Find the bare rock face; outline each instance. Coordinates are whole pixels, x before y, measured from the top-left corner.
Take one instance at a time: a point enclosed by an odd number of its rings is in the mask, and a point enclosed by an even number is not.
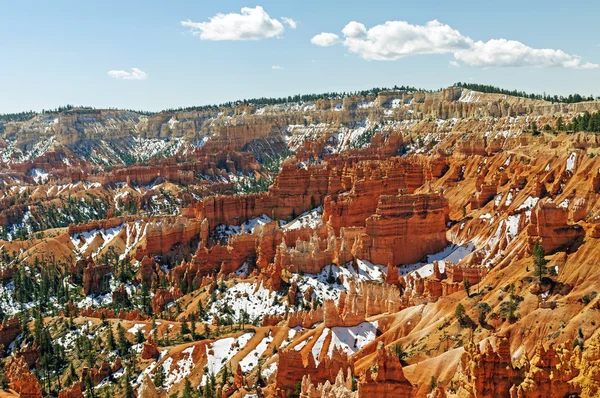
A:
[[[159,395],[154,385],[154,384],[148,375],[146,374],[144,377],[140,388],[138,397],[141,398],[159,398]]]
[[[155,294],[152,299],[152,306],[153,312],[157,314],[161,312],[165,307],[169,303],[183,296],[183,294],[179,288],[180,287],[176,287],[172,289],[165,289],[161,288],[157,289]]]
[[[337,304],[332,300],[325,301],[324,306],[324,325],[327,327],[350,326],[355,326],[365,321],[366,317],[366,299],[365,295],[358,292],[355,284],[351,283],[348,292],[342,291]]]
[[[425,254],[437,252],[447,246],[446,233],[446,224],[448,220],[448,202],[441,195],[421,194],[401,194],[396,196],[382,196],[377,207],[376,214],[367,218],[365,231],[353,249],[357,258],[364,258],[376,264],[408,264],[418,262]]]
[[[82,398],[84,397],[83,392],[83,387],[81,382],[77,382],[72,386],[59,392],[58,398]]]
[[[107,286],[104,286],[105,278],[112,270],[112,266],[108,264],[96,264],[92,261],[88,261],[84,267],[83,272],[83,285],[85,294],[88,295],[92,293],[99,293],[103,291]]]
[[[578,225],[568,225],[569,212],[567,208],[561,207],[550,201],[545,201],[536,208],[532,215],[532,222],[528,229],[530,235],[536,237],[541,238],[541,242],[546,252],[550,253],[556,250],[565,244],[584,234],[583,229]]]
[[[141,358],[145,360],[150,359],[156,359],[158,358],[160,354],[158,348],[158,346],[154,341],[151,335],[150,335],[145,343],[144,341],[144,343],[141,354]]]
[[[13,342],[22,331],[20,323],[18,317],[14,317],[6,321],[5,321],[0,324],[0,346],[6,348]]]
[[[498,348],[495,352],[492,347],[487,343],[483,352],[480,351],[479,346],[471,342],[465,348],[465,352],[461,358],[459,368],[455,377],[458,387],[457,396],[472,397],[489,397],[508,396],[512,385],[521,381],[522,377],[519,371],[513,369],[510,356],[509,344],[507,339],[501,339],[498,343]]]
[[[185,218],[185,219],[177,218],[168,222],[153,223],[149,224],[146,239],[146,246],[136,252],[136,256],[141,259],[145,256],[162,255],[166,254],[177,244],[186,244],[199,236],[201,229],[201,224],[198,220]]]
[[[310,375],[304,376],[302,380],[300,398],[328,398],[332,397],[341,398],[358,398],[358,392],[352,392],[352,375],[349,371],[346,378],[341,369],[333,384],[328,380],[323,383],[321,383],[316,386],[312,384]]]
[[[300,352],[293,349],[289,350],[284,350],[279,352],[279,361],[275,385],[277,389],[288,391],[292,391],[297,382],[302,380],[303,375],[309,375],[313,383],[322,383],[335,380],[339,372],[346,373],[352,370],[352,366],[348,360],[347,354],[337,349],[333,350],[331,358],[327,356],[317,365],[314,358],[310,353],[305,359]]]
[[[5,372],[11,389],[17,392],[21,398],[42,398],[41,388],[38,380],[35,375],[31,373],[25,361],[21,358],[12,356],[7,362],[5,366]]]
[[[377,355],[372,367],[363,373],[358,384],[358,397],[394,396],[400,396],[409,397],[413,395],[413,387],[409,381],[405,378],[399,358],[384,347],[383,342],[380,342],[377,349]]]

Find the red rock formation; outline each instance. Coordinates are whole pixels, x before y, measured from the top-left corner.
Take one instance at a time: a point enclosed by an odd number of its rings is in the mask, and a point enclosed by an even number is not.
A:
[[[305,359],[300,352],[293,349],[289,350],[283,350],[279,352],[279,357],[278,368],[276,376],[275,387],[285,391],[292,391],[297,382],[301,381],[303,375],[310,375],[311,379],[314,383],[322,383],[328,380],[333,382],[340,370],[344,373],[352,370],[352,364],[348,362],[348,358],[345,353],[337,349],[333,350],[331,358],[327,356],[317,365],[311,353],[309,353]]]
[[[72,386],[59,392],[58,398],[82,398],[84,397],[83,392],[83,388],[82,383],[78,382]]]
[[[188,244],[194,239],[199,238],[201,227],[201,222],[195,219],[179,218],[172,218],[156,223],[149,223],[146,234],[146,246],[137,249],[136,254],[137,259],[142,259],[146,256],[163,255],[167,253],[177,244]]]
[[[345,378],[341,369],[335,380],[335,383],[331,384],[328,380],[316,386],[312,384],[310,375],[306,375],[302,379],[300,398],[327,398],[331,397],[342,398],[358,398],[358,392],[352,392],[352,375],[349,368],[347,376]]]
[[[2,351],[8,347],[16,338],[22,331],[20,323],[18,317],[13,317],[7,321],[3,321],[0,325],[0,347],[2,347]]]
[[[310,328],[314,325],[319,322],[323,322],[324,318],[324,313],[323,308],[324,307],[320,306],[314,309],[307,311],[301,310],[303,311],[294,312],[290,314],[287,322],[289,328],[293,328],[299,326],[306,328]]]
[[[356,258],[366,259],[376,264],[408,264],[418,262],[425,254],[438,252],[447,246],[446,233],[446,224],[448,220],[448,203],[441,195],[421,194],[401,194],[397,196],[381,196],[376,214],[367,218],[365,232],[358,237],[354,243],[350,245],[353,253]]]
[[[358,397],[397,396],[410,397],[413,393],[413,387],[409,381],[405,378],[399,358],[391,352],[385,348],[383,342],[379,342],[377,349],[377,355],[372,367],[363,373],[358,384]]]
[[[532,213],[531,222],[527,230],[530,236],[541,238],[541,242],[546,252],[551,253],[567,243],[584,234],[583,229],[578,225],[569,225],[568,222],[569,213],[567,209],[556,205],[554,202],[546,201],[538,204],[537,208]]]
[[[99,293],[106,290],[107,286],[105,286],[105,278],[108,274],[112,272],[112,266],[108,264],[96,264],[90,260],[85,263],[83,267],[83,283],[84,293],[87,295],[94,293]]]
[[[480,352],[479,346],[471,342],[465,346],[465,352],[461,358],[458,370],[453,380],[456,387],[458,395],[464,397],[491,397],[509,396],[509,391],[512,385],[521,383],[522,377],[519,372],[512,367],[508,340],[504,338],[497,341],[498,348],[495,352],[491,345],[487,341],[483,352]]]
[[[12,356],[7,362],[4,369],[10,388],[18,393],[21,398],[41,398],[42,396],[40,385],[38,380],[35,375],[31,373],[25,361],[21,358]]]
[[[152,308],[154,313],[158,314],[163,311],[163,310],[167,304],[183,296],[183,294],[178,286],[173,288],[169,289],[160,288],[156,290],[155,294],[152,299]]]
[[[141,358],[145,360],[150,359],[156,359],[158,358],[160,354],[158,349],[158,345],[153,341],[152,336],[151,334],[146,342],[144,342],[141,354]]]
[[[238,362],[238,364],[234,378],[234,386],[236,390],[239,390],[245,386],[245,382],[244,375],[242,371],[241,365]]]

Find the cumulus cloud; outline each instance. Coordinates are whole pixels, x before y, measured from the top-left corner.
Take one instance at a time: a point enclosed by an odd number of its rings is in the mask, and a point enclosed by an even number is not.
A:
[[[283,70],[284,68],[282,66],[278,65],[273,65],[272,68],[274,70]]]
[[[106,73],[111,77],[116,79],[127,80],[146,80],[148,76],[147,73],[137,68],[131,68],[131,73],[124,70],[112,70]]]
[[[449,66],[451,67],[455,67],[456,68],[460,67],[460,65],[457,61],[453,60],[449,62]]]
[[[404,21],[388,21],[368,29],[361,23],[354,21],[348,23],[342,30],[343,39],[332,33],[322,33],[311,40],[313,44],[321,46],[331,46],[340,42],[351,53],[356,54],[366,60],[397,60],[405,57],[428,54],[453,54],[454,59],[449,66],[460,67],[460,62],[466,65],[483,68],[532,66],[537,67],[559,67],[577,69],[599,68],[600,65],[582,61],[581,57],[554,49],[535,49],[515,40],[493,39],[486,42],[474,40],[448,25],[434,20],[422,25],[414,25]]]
[[[181,21],[182,25],[189,28],[194,35],[198,35],[203,40],[259,40],[277,37],[281,36],[285,29],[281,22],[270,17],[268,13],[259,5],[254,8],[245,7],[241,9],[241,13],[232,13],[224,14],[220,13],[210,18],[209,22],[203,22]]]
[[[600,65],[587,62],[582,62],[581,57],[567,53],[561,50],[551,49],[535,49],[517,41],[501,39],[495,39],[485,42],[480,41],[473,43],[472,47],[464,51],[458,51],[454,53],[454,57],[458,60],[468,65],[476,67],[516,67],[525,66],[548,67],[559,67],[577,69],[588,69],[600,67]]]
[[[297,27],[297,21],[294,20],[290,18],[286,17],[283,17],[280,19],[292,29],[296,29]]]
[[[312,38],[311,41],[313,44],[318,46],[325,47],[333,46],[339,42],[339,37],[337,34],[329,33],[320,33]]]

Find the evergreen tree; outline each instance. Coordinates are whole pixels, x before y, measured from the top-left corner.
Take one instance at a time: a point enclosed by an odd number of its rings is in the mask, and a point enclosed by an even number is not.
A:
[[[545,254],[543,246],[537,242],[534,247],[532,253],[534,265],[534,275],[538,277],[538,281],[541,283],[543,277],[550,272],[547,267],[548,260],[545,259]]]
[[[119,353],[119,354],[123,356],[127,354],[131,346],[131,344],[125,335],[125,330],[121,324],[119,323],[117,327],[117,345]]]
[[[110,351],[114,351],[116,348],[116,344],[114,335],[112,329],[113,328],[109,326],[107,334],[107,347],[108,347]]]

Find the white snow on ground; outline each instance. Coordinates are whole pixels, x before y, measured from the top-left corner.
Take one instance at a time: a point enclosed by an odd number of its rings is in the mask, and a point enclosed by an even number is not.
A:
[[[249,266],[248,262],[245,262],[235,271],[236,277],[241,278],[245,278],[248,276],[249,272]]]
[[[148,224],[142,225],[141,221],[137,220],[134,224],[126,224],[126,247],[124,251],[120,256],[120,260],[125,259],[127,255],[135,248],[146,235]]]
[[[506,201],[505,201],[504,205],[506,206],[510,206],[512,202],[513,196],[513,195],[512,191],[509,191],[507,195]]]
[[[291,280],[296,282],[301,293],[304,293],[310,286],[315,290],[311,298],[328,299],[338,299],[341,292],[348,289],[348,280],[353,279],[367,281],[384,281],[386,267],[378,265],[374,265],[367,261],[362,260],[358,260],[358,270],[355,270],[352,264],[347,264],[341,267],[334,265],[329,265],[323,268],[319,274],[306,274],[302,275],[296,274],[292,276]],[[337,280],[332,284],[327,283],[330,268],[333,277]],[[343,279],[342,284],[338,283],[339,279]]]
[[[427,262],[421,262],[414,264],[402,266],[398,268],[399,275],[405,275],[415,271],[423,278],[433,275],[434,271],[433,266],[434,261],[438,261],[441,271],[443,272],[445,268],[445,263],[448,262],[456,264],[468,255],[474,251],[475,247],[473,243],[467,243],[467,244],[460,246],[454,244],[450,245],[440,252],[432,255],[427,255]]]
[[[558,203],[558,207],[567,209],[569,205],[570,202],[568,198],[564,200],[559,204]]]
[[[520,210],[524,210],[531,209],[535,207],[539,200],[539,198],[535,198],[531,196],[530,196],[515,210],[519,211]]]
[[[463,89],[461,95],[460,99],[459,97],[459,102],[470,103],[479,101],[479,96],[477,92],[471,90]]]
[[[217,375],[221,368],[243,348],[254,335],[254,333],[246,333],[236,338],[230,337],[214,341],[212,344],[207,344],[206,347],[208,374],[203,375],[202,381],[201,385],[205,384],[209,375]]]
[[[49,173],[41,169],[35,168],[33,169],[32,169],[30,173],[34,180],[37,184],[41,184],[47,182],[49,178]]]
[[[383,280],[385,277],[384,267],[372,264],[372,263],[366,260],[357,260],[358,268],[359,279],[364,280]]]
[[[274,220],[263,214],[258,217],[249,220],[239,226],[231,225],[220,225],[215,228],[215,234],[218,239],[227,239],[229,236],[241,234],[242,230],[246,233],[252,233],[255,227],[260,225],[264,225],[273,221]]]
[[[211,320],[214,315],[218,315],[223,320],[226,312],[225,307],[232,312],[233,321],[238,321],[243,310],[249,314],[249,320],[252,321],[258,318],[262,319],[265,315],[284,315],[286,311],[286,306],[279,304],[273,305],[274,300],[280,298],[276,292],[271,292],[267,289],[263,287],[262,282],[258,287],[253,283],[242,282],[235,285],[226,291],[222,297],[214,301],[206,311]]]
[[[267,367],[262,370],[262,376],[266,379],[268,380],[272,374],[273,375],[276,371],[278,366],[278,362],[274,361]]]
[[[134,326],[127,330],[127,332],[132,333],[130,334],[136,335],[138,331],[144,329],[144,327],[147,325],[143,324],[135,324]]]
[[[519,227],[519,225],[521,214],[514,214],[516,215],[512,215],[507,218],[506,223],[507,227],[506,232],[507,241],[510,242],[518,235]]]
[[[498,207],[500,205],[503,195],[501,194],[499,194],[495,196],[495,207]]]
[[[323,347],[326,338],[330,331],[329,329],[324,329],[323,331],[313,346],[311,351],[316,364],[318,367],[319,361],[319,357]]]
[[[574,170],[575,164],[576,159],[577,155],[575,152],[572,152],[567,160],[566,165],[566,171],[572,172]]]
[[[243,372],[246,373],[252,370],[258,365],[258,361],[266,350],[269,344],[274,340],[269,331],[269,335],[264,337],[260,343],[239,363],[241,367]]]
[[[355,353],[362,348],[375,339],[377,331],[378,321],[372,322],[365,322],[353,327],[335,327],[331,328],[332,338],[328,352],[329,357],[331,358],[333,350],[337,347],[339,348],[349,355]]]
[[[27,308],[35,307],[35,303],[26,304],[22,304],[16,301],[15,300],[13,295],[14,287],[13,283],[10,282],[6,285],[0,284],[0,306],[5,314],[9,316],[13,315],[22,311]]]
[[[167,368],[165,366],[167,360],[163,363],[163,367],[165,371],[166,375],[165,383],[164,384],[166,391],[169,391],[174,385],[178,383],[191,373],[191,371],[194,366],[193,358],[192,357],[195,346],[191,346],[183,350],[182,353],[184,357],[176,362],[176,367],[171,370],[172,365]],[[171,361],[169,365],[173,362],[171,357]]]
[[[123,228],[124,224],[113,228],[107,229],[94,230],[71,235],[71,241],[76,248],[76,250],[79,254],[83,254],[87,248],[92,242],[97,234],[100,234],[103,240],[103,244],[93,253],[92,252],[92,257],[94,257],[112,241]],[[80,247],[80,237],[84,238],[84,242]]]
[[[322,218],[323,208],[324,207],[320,206],[304,213],[295,219],[288,223],[283,225],[283,230],[291,230],[303,228],[307,228],[308,227],[314,229],[322,224]]]

